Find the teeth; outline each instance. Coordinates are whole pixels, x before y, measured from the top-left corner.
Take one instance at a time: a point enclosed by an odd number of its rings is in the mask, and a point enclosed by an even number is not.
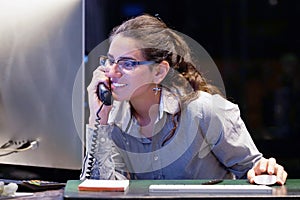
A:
[[[116,87],[123,87],[127,85],[127,84],[113,83],[112,84]]]

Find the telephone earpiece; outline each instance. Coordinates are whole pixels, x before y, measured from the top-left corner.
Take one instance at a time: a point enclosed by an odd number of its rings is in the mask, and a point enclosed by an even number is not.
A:
[[[106,87],[104,83],[100,83],[98,86],[97,95],[100,100],[103,104],[108,106],[112,104],[112,94],[110,90]]]

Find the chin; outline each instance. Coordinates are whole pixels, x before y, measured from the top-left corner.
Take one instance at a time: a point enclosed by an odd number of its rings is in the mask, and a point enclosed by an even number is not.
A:
[[[113,99],[117,101],[124,101],[129,100],[129,99],[122,95],[118,94],[118,95],[113,93]]]

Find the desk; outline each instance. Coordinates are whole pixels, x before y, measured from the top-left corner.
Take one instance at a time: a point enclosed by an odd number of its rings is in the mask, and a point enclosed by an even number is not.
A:
[[[294,198],[300,199],[300,179],[292,179],[287,181],[284,186],[272,186],[273,190],[273,194],[267,195],[257,195],[253,194],[249,195],[229,195],[199,194],[183,194],[179,196],[174,194],[153,194],[149,194],[148,189],[151,184],[201,184],[206,180],[134,180],[130,181],[129,189],[126,193],[120,192],[79,192],[77,188],[81,181],[76,180],[72,180],[68,181],[67,185],[64,191],[64,198],[67,199],[182,199],[186,198],[191,199],[200,199],[204,198],[215,199],[230,199],[234,198],[238,199],[241,198],[246,199],[269,198],[283,199]],[[236,185],[242,185],[249,184],[247,180],[225,180],[218,184]]]

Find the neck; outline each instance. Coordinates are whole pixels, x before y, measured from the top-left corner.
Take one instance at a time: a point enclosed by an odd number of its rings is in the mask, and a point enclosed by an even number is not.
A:
[[[144,96],[140,99],[136,99],[132,101],[130,101],[132,108],[132,113],[135,117],[140,125],[141,126],[145,126],[149,124],[154,121],[157,117],[159,108],[160,96],[161,94],[159,93],[156,95],[155,96],[153,92],[149,94],[151,95]]]

